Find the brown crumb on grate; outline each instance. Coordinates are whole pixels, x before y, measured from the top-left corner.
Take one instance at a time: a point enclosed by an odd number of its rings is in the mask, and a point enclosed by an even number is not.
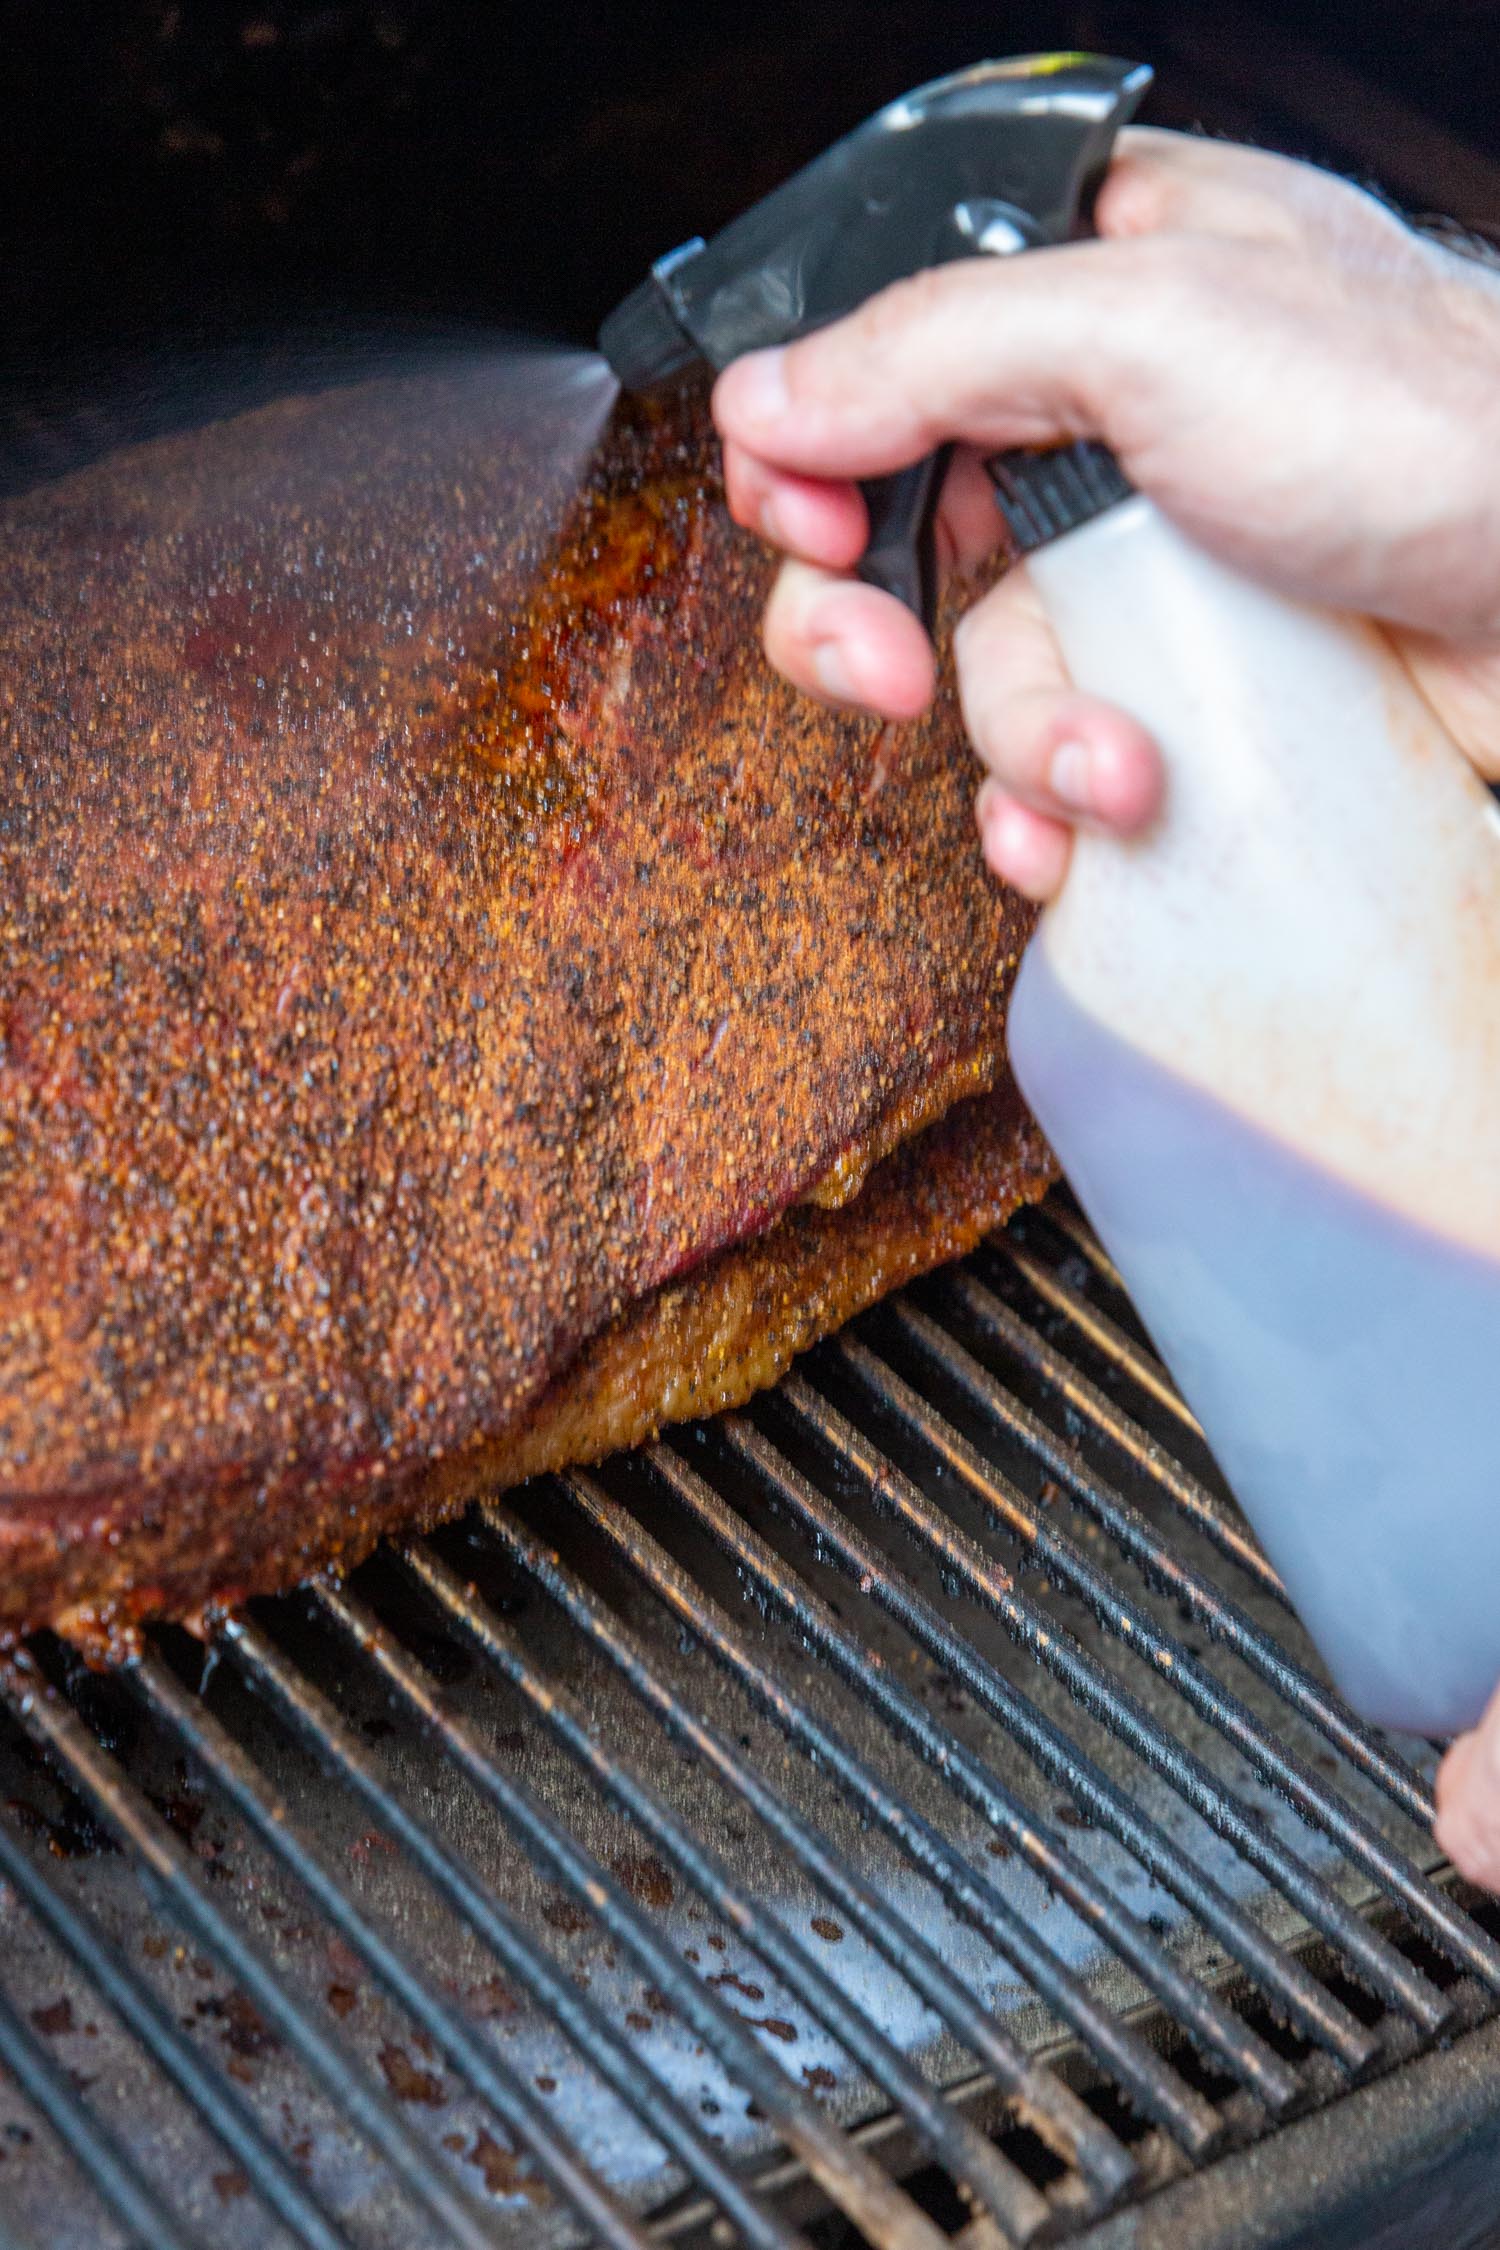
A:
[[[413,2063],[403,2047],[387,2042],[379,2051],[380,2066],[389,2086],[398,2099],[433,2107],[444,2106],[448,2098],[442,2082],[434,2073],[423,2070]]]
[[[712,1987],[733,1989],[752,2002],[759,2002],[766,1996],[762,1985],[744,1979],[736,1972],[726,1971],[707,1977],[706,1982]]]
[[[502,1978],[495,1975],[464,1988],[463,1998],[470,2011],[483,2020],[501,2020],[511,2018],[519,2012],[519,2001]]]
[[[637,1854],[620,1854],[611,1859],[610,1867],[622,1885],[641,1904],[658,1909],[664,1909],[672,1904],[675,1894],[675,1885],[669,1872],[658,1857],[651,1853]]]
[[[535,2207],[550,2202],[550,2192],[542,2181],[523,2167],[517,2156],[494,2139],[487,2131],[480,2130],[465,2160],[479,2168],[489,2194],[498,2197],[521,2197]]]
[[[795,2042],[798,2036],[796,2027],[787,2020],[773,2017],[755,2018],[744,2014],[740,2011],[735,2011],[743,2021],[753,2028],[764,2029],[772,2036],[787,2043]]]

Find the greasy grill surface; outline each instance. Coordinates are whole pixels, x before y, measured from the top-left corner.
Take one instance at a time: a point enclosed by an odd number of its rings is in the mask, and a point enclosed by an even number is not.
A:
[[[0,2240],[65,2245],[744,2243],[785,2250],[840,2212],[876,2250],[1015,2244],[1069,2236],[1491,2013],[1500,1989],[1500,1948],[1433,1875],[1429,1747],[1372,1736],[1331,1695],[1077,1215],[1058,1197],[968,1261],[911,1290],[817,1353],[751,1413],[678,1435],[652,1453],[510,1495],[351,1581],[232,1617],[211,1653],[168,1631],[124,1677],[91,1675],[58,1640],[37,1639],[0,1675],[4,1973],[0,1973]]]

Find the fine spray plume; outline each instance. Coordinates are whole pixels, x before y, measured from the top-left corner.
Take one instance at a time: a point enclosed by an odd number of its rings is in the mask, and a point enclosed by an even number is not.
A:
[[[452,439],[500,443],[512,465],[506,502],[543,532],[554,532],[582,484],[619,389],[603,357],[506,329],[450,324],[374,322],[331,311],[323,318],[238,334],[228,342],[181,337],[121,347],[74,364],[15,374],[0,401],[0,497],[32,490],[125,448],[192,433],[292,401],[325,399],[327,408],[297,460],[310,492],[330,491],[357,466],[363,428],[375,426],[396,445],[405,426],[412,445],[413,505],[420,508],[424,422],[436,413]],[[228,499],[243,510],[253,501],[254,443],[224,447],[220,459]],[[266,471],[284,477],[288,463],[280,445],[267,444]],[[215,477],[215,454],[203,450],[203,475]]]
[[[1040,920],[1012,997],[1008,1040],[1016,1078],[1341,1689],[1370,1719],[1436,1737],[1474,1723],[1500,1676],[1500,1161],[1500,813],[1373,625],[1295,604],[1240,578],[1198,550],[1132,488],[1103,446],[1085,444],[991,462],[1001,509],[1035,580],[1076,684],[1133,712],[1158,740],[1167,773],[1164,812],[1139,839],[1080,833],[1061,895]],[[1149,87],[1149,70],[1109,58],[1064,53],[979,64],[896,101],[718,234],[666,255],[604,326],[600,344],[626,386],[646,386],[811,332],[904,275],[958,256],[1028,254],[1085,232],[1115,135]],[[861,573],[931,621],[936,593],[932,530],[942,455],[867,487],[872,533]]]

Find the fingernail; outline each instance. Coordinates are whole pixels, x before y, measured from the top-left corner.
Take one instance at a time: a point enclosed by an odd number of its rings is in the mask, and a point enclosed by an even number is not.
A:
[[[1092,803],[1092,754],[1087,745],[1076,741],[1066,741],[1053,750],[1048,769],[1048,781],[1052,793],[1060,803],[1075,811],[1088,811]]]
[[[734,396],[740,412],[752,422],[763,425],[777,422],[787,409],[789,394],[785,371],[785,352],[781,347],[750,353],[741,358],[734,367]]]
[[[813,671],[822,691],[832,699],[843,702],[855,702],[858,698],[842,647],[835,641],[829,640],[814,645],[811,652]]]

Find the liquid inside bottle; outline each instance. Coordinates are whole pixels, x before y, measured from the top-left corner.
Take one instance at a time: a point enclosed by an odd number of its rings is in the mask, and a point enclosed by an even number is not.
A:
[[[1342,1692],[1369,1720],[1405,1731],[1443,1737],[1474,1724],[1500,1680],[1500,1263],[1448,1241],[1371,1200],[1139,1053],[1078,1004],[1060,982],[1039,935],[1030,946],[1011,1000],[1009,1039],[1015,1075],[1240,1501]]]

